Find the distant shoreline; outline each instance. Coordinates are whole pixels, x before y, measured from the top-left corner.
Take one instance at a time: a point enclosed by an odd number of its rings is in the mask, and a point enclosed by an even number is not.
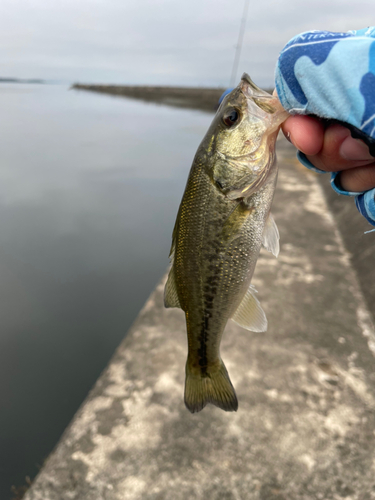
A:
[[[148,86],[132,86],[110,85],[96,85],[74,84],[71,89],[80,90],[109,94],[121,97],[127,97],[160,104],[183,108],[196,109],[212,113],[216,110],[219,98],[226,89],[224,88],[200,88],[178,87]]]
[[[40,79],[22,79],[14,78],[8,77],[10,78],[0,78],[0,84],[3,83],[10,83],[29,84],[43,84],[48,83],[44,80]]]

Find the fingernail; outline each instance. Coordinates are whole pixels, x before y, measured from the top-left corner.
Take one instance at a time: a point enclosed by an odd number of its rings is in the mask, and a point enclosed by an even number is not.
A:
[[[369,151],[368,147],[363,141],[358,139],[354,139],[350,136],[343,141],[340,147],[339,153],[342,158],[348,160],[369,160],[373,159]]]

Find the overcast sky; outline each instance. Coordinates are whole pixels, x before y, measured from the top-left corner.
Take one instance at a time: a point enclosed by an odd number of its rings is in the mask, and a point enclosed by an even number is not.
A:
[[[230,78],[245,0],[0,0],[0,76],[6,77],[59,79],[68,82],[72,81],[106,83],[181,85],[228,86]],[[314,29],[345,31],[375,24],[375,0],[250,0],[250,4],[238,76],[244,71],[248,72],[256,83],[262,86],[272,86],[274,69],[279,52],[291,37],[301,32]]]

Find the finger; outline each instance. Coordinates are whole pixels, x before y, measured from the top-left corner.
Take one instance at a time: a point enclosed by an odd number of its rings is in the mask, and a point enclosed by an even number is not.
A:
[[[347,170],[341,172],[339,176],[339,183],[342,188],[347,191],[357,192],[366,191],[375,188],[375,162],[368,165]]]
[[[323,146],[317,155],[306,155],[313,165],[322,170],[327,171],[339,171],[367,165],[373,163],[374,159],[370,154],[367,145],[362,141],[358,139],[353,139],[350,134],[350,129],[337,124],[333,124],[327,128],[324,134]]]
[[[353,139],[350,135],[347,139],[345,139],[340,148],[340,154],[343,159],[358,161],[368,160],[375,161],[374,157],[370,154],[368,146],[361,140],[357,139]]]
[[[317,155],[322,148],[324,140],[324,126],[318,118],[307,116],[296,115],[288,118],[281,127],[287,139],[291,141],[296,148],[307,155]]]

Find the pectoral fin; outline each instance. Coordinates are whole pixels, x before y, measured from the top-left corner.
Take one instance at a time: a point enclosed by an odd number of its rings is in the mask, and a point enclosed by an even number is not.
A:
[[[232,318],[237,324],[246,329],[255,332],[263,332],[267,330],[267,318],[258,300],[255,296],[256,290],[251,284],[243,299]]]
[[[263,234],[263,239],[262,243],[265,249],[272,253],[277,258],[280,250],[279,239],[279,232],[277,226],[271,213],[270,213],[268,218],[266,222]]]

